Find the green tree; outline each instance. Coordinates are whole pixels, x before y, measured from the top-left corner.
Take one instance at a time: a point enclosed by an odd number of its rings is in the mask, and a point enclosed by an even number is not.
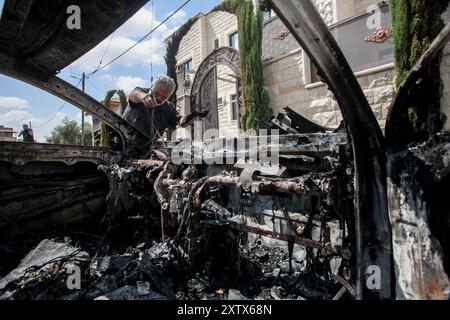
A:
[[[429,47],[434,38],[436,37],[444,26],[441,16],[448,6],[450,0],[390,0],[391,17],[393,29],[394,47],[397,75],[397,85],[400,85],[419,58]]]
[[[266,88],[264,84],[264,78],[262,60],[262,15],[259,9],[255,12],[252,0],[243,0],[240,6],[238,16],[239,31],[240,43],[239,41],[241,64],[241,75],[243,86],[243,90],[245,109],[242,119],[242,127],[245,129],[253,129],[258,130],[264,122],[269,120],[272,116],[272,111],[269,105],[269,96]]]
[[[76,121],[70,120],[66,117],[62,122],[62,124],[54,128],[50,135],[46,137],[46,142],[56,144],[75,145],[81,145],[81,125]],[[90,123],[85,123],[84,130],[84,140],[87,145],[90,145],[89,141],[91,141],[91,135],[92,127]]]
[[[128,104],[127,96],[123,90],[109,90],[106,94],[103,103],[107,108],[110,108],[110,105],[112,97],[116,94],[119,96],[120,102],[120,115],[124,115],[123,114]]]
[[[117,95],[119,96],[121,108],[120,106],[120,115],[123,115],[128,105],[128,100],[126,95],[124,91],[122,90],[117,90]]]
[[[419,58],[429,47],[433,40],[439,33],[444,26],[441,16],[449,4],[449,0],[389,0],[393,32],[393,39],[396,70],[397,77],[396,82],[397,88],[401,84]],[[442,52],[425,75],[423,81],[431,89],[426,91],[426,96],[418,94],[418,98],[408,107],[409,120],[415,131],[426,131],[432,134],[441,130],[442,126],[442,116],[440,112],[440,99],[443,87],[440,74],[440,64],[442,60]]]
[[[122,90],[109,90],[106,94],[104,99],[102,102],[109,110],[112,97],[116,94],[119,96],[120,102],[120,115],[123,115],[128,104],[128,100],[126,95],[124,91]],[[105,147],[109,147],[108,131],[107,127],[104,122],[100,121],[100,146]]]
[[[244,99],[245,111],[241,119],[242,128],[246,130],[251,129],[259,130],[263,123],[271,118],[273,113],[270,107],[269,95],[264,83],[264,78],[262,60],[262,16],[260,8],[254,10],[253,0],[226,0],[212,10],[216,11],[220,10],[236,14],[238,18],[238,26],[239,46],[241,66],[241,75]],[[266,6],[265,1],[262,5]]]

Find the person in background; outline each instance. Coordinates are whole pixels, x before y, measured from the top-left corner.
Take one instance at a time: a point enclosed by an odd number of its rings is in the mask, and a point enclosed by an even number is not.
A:
[[[30,128],[29,128],[27,124],[23,124],[23,129],[19,134],[18,136],[20,137],[23,136],[23,142],[29,142],[34,143],[34,137],[33,130]]]

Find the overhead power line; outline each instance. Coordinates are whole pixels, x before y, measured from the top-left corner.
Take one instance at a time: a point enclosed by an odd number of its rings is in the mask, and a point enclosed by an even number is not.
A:
[[[88,77],[86,77],[86,79],[97,92],[97,93],[101,94],[105,94],[105,91],[102,90],[98,88],[92,80]]]
[[[107,46],[103,54],[97,67],[91,74],[93,74],[98,71],[102,64],[104,57],[105,59],[106,54],[108,51],[110,47],[112,40],[114,36],[114,34],[112,34],[110,38]]]
[[[64,107],[67,103],[68,102],[64,102],[56,112],[43,124],[39,126],[37,126],[34,128],[38,129],[42,128],[49,124],[56,116]],[[78,88],[81,82],[81,79],[80,79],[76,86]]]
[[[179,8],[172,13],[154,28],[148,33],[145,35],[134,44],[122,53],[112,60],[88,75],[92,75],[99,71],[103,70],[104,69],[116,61],[130,51],[140,43],[143,41],[155,31],[159,28],[176,14],[184,8],[191,0],[187,0],[186,2],[182,4]]]
[[[150,75],[151,75],[150,79],[150,83],[153,83],[153,59],[152,40],[152,36],[150,36]],[[151,27],[149,28],[153,29],[154,25],[154,0],[151,0]]]

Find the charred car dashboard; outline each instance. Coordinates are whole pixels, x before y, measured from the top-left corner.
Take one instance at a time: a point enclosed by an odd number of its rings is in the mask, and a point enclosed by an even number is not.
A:
[[[120,141],[120,150],[72,146],[0,142],[0,238],[3,244],[29,237],[44,239],[51,236],[95,234],[99,244],[111,237],[119,237],[121,244],[145,244],[126,256],[109,255],[109,269],[113,260],[123,261],[122,272],[135,262],[142,278],[115,277],[124,287],[143,280],[151,283],[153,289],[166,298],[220,297],[220,288],[229,288],[239,282],[248,296],[272,299],[394,298],[392,242],[387,198],[386,151],[383,135],[356,79],[333,38],[309,1],[271,1],[278,14],[313,60],[338,101],[344,116],[346,129],[336,132],[324,132],[323,127],[311,133],[293,133],[292,129],[275,141],[268,137],[268,150],[278,150],[280,162],[276,168],[243,164],[236,143],[226,150],[226,160],[233,159],[233,164],[208,164],[208,158],[196,165],[176,164],[156,150],[147,157],[142,156],[148,137],[94,99],[58,77],[57,73],[105,39],[145,4],[143,0],[81,1],[86,18],[82,30],[70,31],[63,27],[68,1],[53,1],[49,7],[32,0],[6,0],[0,25],[0,70],[2,74],[21,80],[54,94],[99,119],[115,131]],[[381,287],[374,291],[364,285],[367,267],[377,265],[385,275]],[[12,281],[0,282],[0,290],[8,290],[7,298],[33,298],[29,291],[15,287]],[[193,150],[188,140],[167,144],[170,152]],[[84,293],[83,298],[91,298],[117,291],[119,284],[95,295],[92,290]],[[98,259],[109,254],[97,248],[95,259],[82,266],[91,270]],[[202,142],[201,149],[206,150],[218,143],[217,139]],[[144,259],[137,259],[136,250],[144,252]],[[244,137],[244,144],[248,146],[252,137]],[[272,123],[278,129],[287,129],[276,122]],[[104,273],[94,281],[105,281]]]

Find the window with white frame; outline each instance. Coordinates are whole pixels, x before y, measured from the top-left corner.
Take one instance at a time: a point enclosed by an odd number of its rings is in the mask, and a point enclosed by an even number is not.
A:
[[[183,64],[184,69],[187,71],[193,70],[193,60],[191,59],[187,61]]]
[[[238,120],[239,118],[239,105],[237,100],[237,96],[238,95],[234,94],[230,96],[231,114],[232,117],[230,118],[233,120]]]
[[[232,34],[230,34],[229,39],[229,46],[235,49],[239,50],[239,42],[238,33],[236,32]]]

